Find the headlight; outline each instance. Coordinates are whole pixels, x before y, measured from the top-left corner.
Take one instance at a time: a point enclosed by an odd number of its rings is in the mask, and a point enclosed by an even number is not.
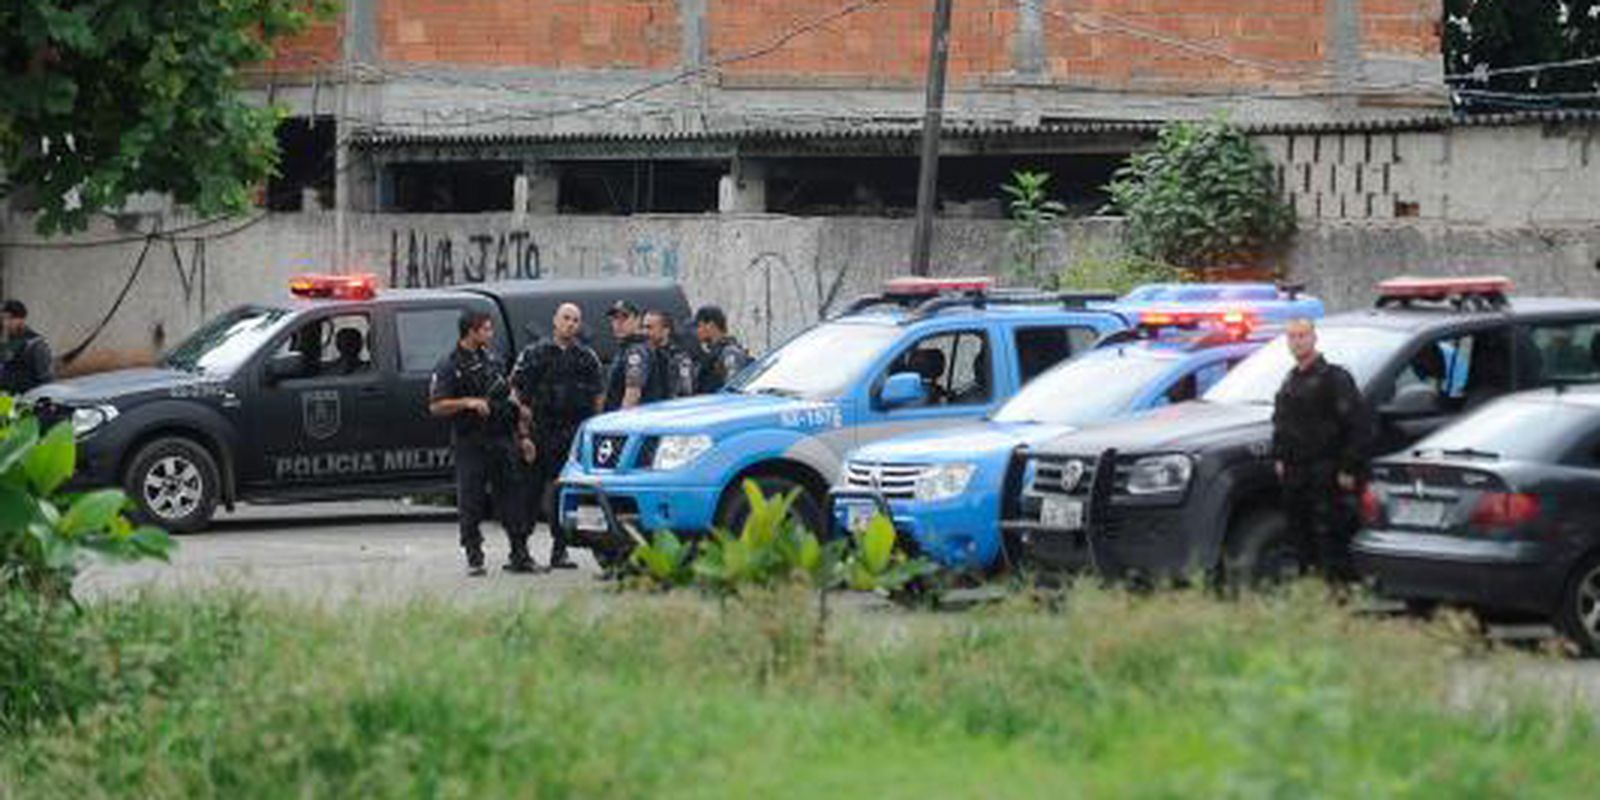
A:
[[[920,474],[915,483],[914,496],[916,500],[925,502],[946,500],[957,496],[965,491],[975,471],[975,465],[970,463],[953,463],[929,467]]]
[[[103,405],[74,409],[72,416],[72,423],[74,435],[80,437],[87,435],[113,419],[119,414],[115,406]]]
[[[672,470],[687,465],[712,447],[712,438],[705,435],[676,435],[660,437],[651,466],[655,470]]]
[[[1190,456],[1179,454],[1170,454],[1144,457],[1135,461],[1128,476],[1127,489],[1130,494],[1139,495],[1180,492],[1186,488],[1193,472],[1193,461]]]

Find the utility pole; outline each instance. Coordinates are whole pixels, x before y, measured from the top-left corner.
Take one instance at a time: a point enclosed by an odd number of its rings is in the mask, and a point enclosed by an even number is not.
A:
[[[919,174],[918,204],[911,262],[912,274],[920,276],[928,276],[936,196],[939,148],[942,125],[944,94],[948,58],[950,22],[953,0],[936,0],[930,41],[925,110]]]

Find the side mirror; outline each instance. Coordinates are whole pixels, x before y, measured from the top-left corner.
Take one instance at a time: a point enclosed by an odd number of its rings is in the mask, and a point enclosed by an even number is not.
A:
[[[273,356],[267,363],[265,373],[268,384],[273,384],[286,380],[301,377],[305,372],[303,358],[297,353]]]
[[[923,403],[927,398],[927,391],[919,374],[908,372],[892,374],[886,381],[879,395],[879,402],[884,408],[893,409]]]
[[[1430,387],[1422,386],[1413,386],[1404,391],[1388,402],[1379,407],[1378,413],[1382,418],[1399,419],[1411,419],[1434,416],[1445,412],[1443,399],[1438,392]]]

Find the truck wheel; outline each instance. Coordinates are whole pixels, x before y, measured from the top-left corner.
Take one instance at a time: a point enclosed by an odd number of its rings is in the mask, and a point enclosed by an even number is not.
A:
[[[791,509],[791,516],[820,539],[828,536],[828,530],[820,503],[811,491],[802,484],[788,478],[779,476],[757,476],[752,478],[765,496],[784,495],[798,488],[800,493]],[[741,531],[750,513],[750,506],[740,485],[735,484],[726,491],[714,519],[714,525],[735,535]]]
[[[1570,576],[1561,596],[1561,604],[1555,619],[1558,628],[1579,647],[1586,656],[1593,657],[1600,654],[1600,553],[1593,553],[1580,561]]]
[[[126,492],[135,502],[137,517],[142,521],[159,526],[173,533],[186,533],[200,530],[207,526],[215,510],[220,492],[219,469],[206,448],[190,439],[179,437],[164,437],[145,445],[131,461],[123,482]]]
[[[1237,522],[1229,533],[1225,556],[1225,579],[1235,586],[1259,588],[1281,584],[1299,577],[1304,567],[1303,560],[1295,543],[1290,539],[1285,516],[1279,511],[1263,510],[1250,513]]]

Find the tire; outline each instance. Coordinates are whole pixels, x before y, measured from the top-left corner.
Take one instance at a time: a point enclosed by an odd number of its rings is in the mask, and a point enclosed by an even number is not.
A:
[[[135,504],[135,515],[140,521],[161,527],[172,533],[190,533],[204,529],[212,519],[220,494],[220,472],[214,459],[206,448],[193,440],[181,437],[164,437],[151,442],[140,449],[130,462],[123,481],[124,489]]]
[[[824,513],[820,502],[812,491],[803,484],[782,476],[768,475],[751,476],[765,496],[785,495],[799,488],[800,493],[791,509],[791,515],[820,539],[828,538],[829,526],[825,524]],[[725,491],[714,519],[713,525],[736,535],[742,529],[751,509],[742,487],[742,479]]]
[[[1566,585],[1563,589],[1555,621],[1559,630],[1575,643],[1585,656],[1591,657],[1600,656],[1600,553],[1593,553],[1580,561],[1570,575]]]
[[[1276,510],[1262,510],[1249,513],[1239,520],[1229,532],[1225,554],[1224,576],[1227,583],[1235,587],[1264,588],[1278,585],[1296,579],[1303,573],[1305,565],[1299,550],[1289,536],[1286,517]]]

